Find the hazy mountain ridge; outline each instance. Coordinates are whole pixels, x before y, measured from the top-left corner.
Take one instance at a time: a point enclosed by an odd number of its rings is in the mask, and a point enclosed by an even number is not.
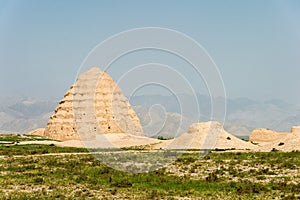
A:
[[[149,137],[158,138],[158,137],[169,138],[174,138],[186,132],[189,126],[196,121],[189,118],[183,116],[178,113],[172,112],[165,112],[162,110],[158,108],[153,108],[149,109],[143,106],[138,105],[140,106],[135,106],[133,107],[137,114],[139,118],[143,128],[144,134]]]
[[[44,127],[47,123],[51,114],[54,110],[58,102],[54,100],[43,100],[28,98],[15,97],[9,98],[5,97],[0,99],[1,106],[0,104],[0,127],[1,133],[26,133],[37,128]]]
[[[145,134],[154,137],[162,136],[167,137],[174,137],[175,134],[180,134],[184,133],[191,123],[199,121],[218,120],[220,119],[211,119],[211,99],[207,96],[198,94],[197,97],[199,102],[200,118],[195,110],[198,105],[192,96],[180,93],[179,97],[171,96],[149,95],[135,96],[128,99],[137,113],[143,126]],[[236,135],[248,135],[254,128],[263,127],[279,131],[290,131],[291,126],[300,125],[300,109],[296,106],[280,100],[271,100],[263,102],[256,101],[246,98],[239,98],[235,99],[230,99],[226,100],[227,106],[226,118],[224,126],[226,130]],[[37,128],[45,127],[51,115],[59,101],[53,99],[49,100],[42,100],[30,98],[12,97],[0,97],[0,129],[1,133],[26,133]],[[181,117],[180,108],[178,103],[179,98],[181,105],[185,106]],[[224,99],[219,100],[224,102]]]
[[[246,98],[239,98],[235,99],[227,99],[226,104],[227,104],[226,117],[224,126],[226,130],[236,135],[249,135],[254,128],[263,127],[279,131],[285,131],[289,132],[292,126],[300,124],[300,109],[296,106],[277,99],[270,100],[263,102],[256,101]],[[206,96],[198,94],[197,97],[199,101],[200,113],[200,118],[196,118],[194,112],[193,114],[196,105],[187,101],[191,98],[191,96],[182,94],[185,104],[191,107],[186,108],[182,114],[191,121],[221,120],[217,118],[211,118],[210,109],[211,111],[211,99]],[[167,112],[175,112],[179,113],[179,107],[171,107],[175,104],[171,102],[173,97],[161,96],[157,95],[153,96],[148,96],[143,96],[133,97],[130,102],[134,105],[141,105],[147,108],[151,107],[151,102],[161,102],[162,106],[166,108]],[[225,101],[220,96],[216,101]]]

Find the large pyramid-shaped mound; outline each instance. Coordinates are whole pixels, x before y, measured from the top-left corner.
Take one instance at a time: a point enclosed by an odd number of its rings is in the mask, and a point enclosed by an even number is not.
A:
[[[79,139],[86,140],[93,140],[97,134],[122,133],[127,133],[140,136],[143,135],[141,124],[135,112],[132,108],[128,101],[112,78],[105,72],[97,68],[93,68],[79,76],[76,82],[66,93],[51,117],[43,134],[46,137],[59,140],[75,140]]]

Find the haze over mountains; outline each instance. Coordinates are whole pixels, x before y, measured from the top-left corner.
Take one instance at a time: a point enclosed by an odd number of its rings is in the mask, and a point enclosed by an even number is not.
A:
[[[181,116],[180,106],[174,97],[170,96],[150,95],[135,96],[129,99],[130,102],[140,119],[146,136],[155,137],[162,136],[168,138],[172,138],[185,132],[191,123],[198,121],[219,120],[218,116],[214,119],[210,119],[211,111],[210,99],[208,96],[198,95],[200,112],[200,116],[198,119],[195,110],[195,104],[190,100],[194,98],[186,94],[180,94],[182,102],[179,103],[187,105],[183,111]],[[224,126],[227,131],[235,135],[242,136],[248,136],[252,130],[259,127],[263,127],[278,131],[290,131],[290,127],[299,124],[300,120],[300,109],[296,106],[280,100],[273,100],[262,102],[251,100],[247,98],[240,98],[236,99],[227,99],[227,112]],[[58,100],[42,100],[30,98],[13,97],[0,97],[0,129],[1,133],[27,133],[37,128],[45,127],[53,111],[58,104]]]
[[[239,136],[246,136],[250,134],[252,130],[258,127],[263,127],[278,131],[290,131],[290,127],[299,124],[300,120],[300,109],[296,106],[280,100],[271,100],[263,102],[256,101],[245,98],[240,98],[236,99],[227,99],[227,112],[224,126],[227,131]],[[188,101],[193,98],[191,96],[182,94],[186,102],[185,105],[191,105],[183,111],[184,118],[182,127],[187,127],[190,125],[184,124],[198,121],[202,121],[213,120],[222,121],[222,119],[217,117],[210,120],[211,113],[210,109],[211,109],[210,99],[208,96],[198,95],[200,111],[200,117],[198,120],[195,115],[195,105]],[[167,112],[180,113],[179,107],[174,102],[174,98],[169,96],[155,96],[139,96],[132,98],[130,102],[133,105],[137,105],[148,108],[159,102],[166,110]],[[139,111],[139,106],[136,114],[140,116],[142,124],[145,121]],[[158,117],[151,120],[160,120]],[[178,116],[177,121],[179,121]],[[171,120],[176,121],[176,119]]]
[[[1,133],[26,133],[37,128],[44,127],[47,123],[51,114],[59,101],[53,100],[42,100],[30,98],[16,97],[0,97],[0,129]]]

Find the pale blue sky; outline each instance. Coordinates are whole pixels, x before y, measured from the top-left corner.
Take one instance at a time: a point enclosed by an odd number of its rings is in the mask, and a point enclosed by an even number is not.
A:
[[[32,0],[6,1],[0,0],[0,96],[25,96],[43,98],[61,98],[68,87],[74,82],[78,68],[91,49],[96,45],[110,36],[127,29],[152,26],[170,28],[187,34],[204,46],[218,66],[222,75],[229,98],[246,97],[257,100],[280,99],[300,105],[300,94],[299,90],[300,82],[300,1],[253,0],[249,1],[232,0],[188,1],[161,0],[141,1],[126,1],[122,0],[92,1],[51,0],[47,1]]]

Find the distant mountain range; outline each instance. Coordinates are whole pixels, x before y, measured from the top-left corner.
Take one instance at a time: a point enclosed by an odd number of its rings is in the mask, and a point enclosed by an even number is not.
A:
[[[30,98],[12,97],[0,97],[0,129],[1,133],[26,133],[30,131],[41,127],[45,127],[47,123],[50,116],[54,110],[58,102],[54,100],[39,100]]]
[[[200,95],[197,96],[199,104],[200,117],[196,111],[197,103],[191,95],[181,94],[177,96],[146,95],[133,97],[129,99],[133,107],[137,113],[143,126],[145,134],[152,137],[156,137],[160,136],[168,138],[174,137],[187,131],[190,124],[197,121],[220,120],[216,117],[211,119],[211,100],[208,96]],[[238,136],[247,136],[254,128],[263,127],[279,131],[289,131],[292,125],[300,125],[300,109],[296,106],[280,100],[273,100],[262,102],[252,100],[245,98],[240,98],[236,99],[227,99],[227,109],[226,118],[224,126],[227,131]],[[29,98],[5,97],[7,98],[0,97],[0,129],[1,133],[26,133],[37,128],[45,127],[50,116],[58,104],[58,100],[42,100]],[[180,105],[183,106],[181,112]],[[225,99],[219,99],[221,102]]]
[[[239,98],[235,99],[227,99],[226,103],[227,105],[226,119],[224,125],[226,130],[236,135],[249,135],[254,128],[263,127],[280,131],[290,131],[291,126],[300,124],[300,109],[296,106],[280,100],[271,100],[263,102],[256,101],[245,98]],[[211,118],[211,100],[208,96],[198,95],[198,99],[200,110],[200,118],[195,117],[195,103],[191,102],[192,96],[182,94],[181,103],[186,106],[182,114],[186,118],[190,119],[190,121],[198,121],[215,120],[219,121],[222,119],[215,118]],[[174,97],[167,96],[150,95],[152,96],[141,96],[133,97],[130,102],[133,106],[137,105],[149,108],[155,104],[161,104],[167,112],[171,112],[180,113],[180,107],[174,103]],[[224,99],[220,99],[220,101],[224,101]]]

